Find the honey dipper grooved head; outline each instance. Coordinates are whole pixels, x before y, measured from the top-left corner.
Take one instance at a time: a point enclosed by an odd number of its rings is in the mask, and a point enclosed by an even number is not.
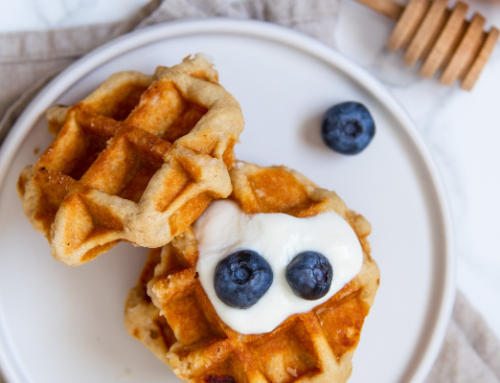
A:
[[[18,186],[25,214],[36,229],[45,233],[51,244],[52,256],[68,265],[79,265],[92,259],[123,240],[138,245],[153,248],[161,246],[186,229],[203,211],[214,198],[227,197],[232,190],[228,171],[234,164],[233,146],[237,142],[244,124],[239,104],[218,82],[218,75],[209,62],[199,55],[170,68],[159,67],[154,75],[147,75],[134,71],[122,72],[112,75],[84,100],[70,107],[55,106],[47,114],[50,130],[57,133],[57,137],[34,165],[26,168],[20,175]]]
[[[491,54],[499,37],[499,30],[493,26],[489,33],[483,31],[485,20],[482,15],[475,14],[470,22],[465,19],[468,7],[464,2],[458,2],[452,10],[446,8],[447,0],[410,0],[400,17],[388,41],[387,45],[390,50],[395,51],[402,49],[406,51],[403,58],[407,65],[412,66],[419,60],[423,61],[419,74],[424,77],[431,78],[439,69],[441,73],[439,82],[446,85],[452,85],[458,80],[462,81],[461,88],[467,90],[472,89]],[[358,0],[370,6],[372,0]]]

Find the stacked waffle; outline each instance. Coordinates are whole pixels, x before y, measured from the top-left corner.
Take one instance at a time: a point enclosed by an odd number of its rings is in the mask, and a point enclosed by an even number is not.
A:
[[[152,248],[137,284],[128,294],[125,311],[125,324],[130,334],[139,340],[186,382],[280,382],[346,382],[350,375],[353,352],[357,346],[363,322],[373,302],[379,282],[378,268],[370,256],[370,248],[367,237],[372,227],[363,217],[350,211],[334,192],[321,189],[299,173],[282,167],[265,168],[241,162],[236,167],[233,148],[243,128],[243,120],[239,104],[218,82],[218,74],[204,57],[196,56],[170,68],[159,67],[152,76],[136,72],[123,72],[113,75],[82,101],[70,107],[55,106],[47,113],[50,130],[58,135],[36,163],[21,172],[18,187],[25,214],[36,229],[45,233],[51,245],[52,256],[68,265],[80,265],[103,253],[122,240],[141,246]],[[227,197],[238,204],[245,214],[282,213],[301,218],[332,212],[339,214],[352,228],[359,240],[363,254],[362,271],[331,298],[307,312],[291,315],[272,331],[264,334],[240,334],[220,319],[199,280],[196,270],[199,253],[196,236],[191,226],[213,200]]]

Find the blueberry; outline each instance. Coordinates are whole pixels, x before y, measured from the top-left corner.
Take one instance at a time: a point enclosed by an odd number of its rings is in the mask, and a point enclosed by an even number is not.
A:
[[[335,105],[327,110],[323,116],[321,128],[322,138],[326,146],[339,153],[353,155],[359,153],[366,148],[371,141],[375,133],[375,123],[368,109],[362,104],[355,102],[346,102]]]
[[[214,283],[215,291],[220,300],[229,306],[236,308],[246,309],[253,305],[267,292],[273,281],[273,272],[267,261],[260,255],[254,251],[248,250],[242,250],[229,255],[219,262],[215,270],[215,274]]]
[[[331,264],[325,256],[319,253],[312,251],[307,251],[299,254],[291,261],[286,270],[286,279],[291,288],[296,295],[307,300],[316,300],[321,298],[327,294],[330,289],[333,275],[333,270]]]

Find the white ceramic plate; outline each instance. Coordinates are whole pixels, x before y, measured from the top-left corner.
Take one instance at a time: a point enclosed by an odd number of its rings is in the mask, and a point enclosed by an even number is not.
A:
[[[172,66],[190,53],[205,52],[213,56],[223,85],[240,101],[247,124],[236,152],[240,159],[264,165],[285,164],[302,172],[323,187],[337,191],[349,207],[365,215],[373,224],[372,242],[373,254],[381,269],[381,285],[371,312],[367,318],[355,357],[351,383],[422,382],[435,360],[444,336],[454,299],[454,263],[449,219],[437,173],[428,153],[407,115],[382,86],[363,70],[315,40],[287,29],[259,22],[215,19],[177,22],[156,26],[121,37],[92,52],[63,72],[46,87],[25,111],[3,145],[0,157],[0,359],[3,371],[10,383],[81,382],[177,382],[175,376],[138,342],[127,334],[122,322],[123,304],[128,290],[135,284],[147,250],[122,243],[107,254],[81,267],[69,268],[52,260],[46,238],[33,230],[22,212],[16,191],[16,180],[22,168],[36,160],[35,149],[44,149],[52,139],[47,130],[43,112],[55,103],[71,104],[81,99],[112,73],[131,68],[151,73],[158,64]],[[335,154],[323,145],[319,133],[321,115],[330,105],[347,100],[361,101],[371,110],[377,125],[376,138],[363,153],[352,157]]]

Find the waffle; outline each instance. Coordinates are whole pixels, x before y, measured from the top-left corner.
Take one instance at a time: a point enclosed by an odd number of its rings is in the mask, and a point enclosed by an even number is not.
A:
[[[147,294],[147,283],[151,280],[154,275],[154,270],[161,260],[161,254],[162,248],[152,249],[148,254],[146,263],[135,287],[131,289],[126,300],[125,314],[125,324],[131,335],[139,340],[155,354],[160,360],[168,365],[167,353],[170,348],[176,341],[175,336],[171,328],[166,321],[165,317],[160,315],[160,311],[152,302],[150,298]]]
[[[106,251],[122,240],[141,246],[155,248],[168,243],[172,237],[184,231],[204,210],[214,198],[227,197],[232,190],[228,171],[234,164],[233,146],[237,142],[244,123],[239,104],[218,82],[218,74],[204,57],[196,56],[170,68],[158,67],[154,75],[146,75],[132,70],[112,75],[84,100],[70,107],[55,106],[47,112],[50,131],[57,133],[57,137],[34,165],[24,169],[19,178],[18,185],[24,212],[36,230],[44,232],[50,243],[52,256],[70,266],[83,264]]]
[[[234,191],[230,197],[247,213],[284,213],[299,217],[307,217],[330,211],[338,212],[354,229],[362,246],[364,259],[361,272],[331,298],[308,312],[290,316],[271,332],[263,334],[244,335],[234,331],[221,321],[197,278],[196,267],[198,253],[194,231],[190,227],[161,250],[160,258],[154,249],[156,266],[154,276],[148,283],[148,293],[152,300],[145,294],[145,280],[151,276],[151,257],[136,288],[131,291],[126,303],[125,320],[129,333],[143,342],[184,381],[200,383],[250,383],[263,382],[284,383],[293,382],[336,383],[348,381],[352,368],[351,360],[358,343],[362,326],[372,304],[379,284],[379,273],[377,265],[370,256],[370,248],[367,237],[372,227],[362,216],[348,210],[344,202],[333,192],[321,189],[299,173],[283,167],[264,168],[249,164],[238,163],[230,173]],[[166,320],[167,326],[155,324],[160,312]],[[172,344],[172,333],[177,341]],[[151,334],[161,334],[152,339]]]

